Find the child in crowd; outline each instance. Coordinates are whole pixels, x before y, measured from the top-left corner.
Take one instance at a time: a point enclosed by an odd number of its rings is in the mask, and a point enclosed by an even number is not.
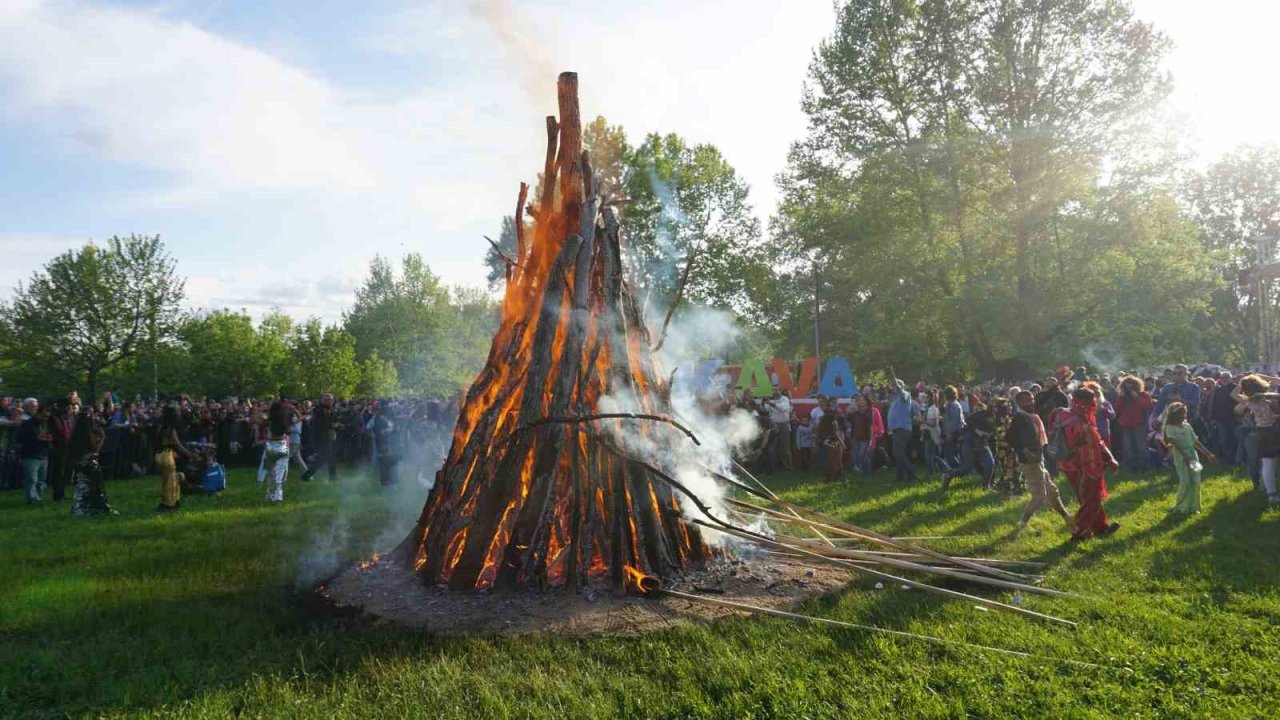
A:
[[[801,470],[807,472],[812,466],[812,458],[814,445],[813,440],[813,434],[809,415],[802,415],[799,419],[799,424],[796,430],[796,446],[799,452]]]
[[[1172,462],[1179,481],[1178,491],[1173,512],[1181,514],[1192,514],[1201,511],[1200,489],[1202,468],[1197,452],[1203,453],[1209,462],[1213,462],[1215,458],[1199,441],[1194,430],[1188,421],[1188,409],[1182,402],[1173,402],[1168,408],[1163,428],[1163,440],[1170,450]]]

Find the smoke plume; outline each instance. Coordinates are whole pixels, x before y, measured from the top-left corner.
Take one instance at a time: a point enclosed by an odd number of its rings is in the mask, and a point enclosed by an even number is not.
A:
[[[557,77],[556,68],[533,37],[527,33],[527,29],[518,24],[512,2],[508,0],[471,0],[470,9],[491,31],[500,44],[502,52],[509,65],[513,66],[521,87],[535,106],[539,108],[555,107],[555,97],[548,95],[548,79]]]

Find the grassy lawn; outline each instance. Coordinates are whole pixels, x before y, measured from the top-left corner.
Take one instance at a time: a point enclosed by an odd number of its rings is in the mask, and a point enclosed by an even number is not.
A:
[[[368,479],[302,484],[291,477],[284,506],[265,506],[249,471],[236,471],[223,498],[189,497],[178,515],[157,516],[158,481],[153,478],[111,483],[108,491],[121,516],[88,520],[70,519],[66,503],[26,508],[20,492],[0,493],[0,716],[64,716],[364,718],[371,717],[723,717],[1264,717],[1280,710],[1280,513],[1268,512],[1245,479],[1211,470],[1204,489],[1205,512],[1189,521],[1169,520],[1174,482],[1164,474],[1114,479],[1108,509],[1124,526],[1117,535],[1074,547],[1048,510],[1017,540],[1006,539],[1021,509],[962,480],[943,498],[933,484],[896,488],[889,472],[834,488],[807,477],[773,478],[774,487],[789,499],[900,535],[963,535],[931,544],[947,551],[1050,562],[1050,584],[1089,595],[1087,601],[1028,597],[1026,606],[1081,622],[1075,630],[979,609],[970,604],[860,579],[838,596],[812,600],[801,610],[828,617],[1114,666],[1115,670],[1093,670],[762,618],[683,627],[639,638],[445,640],[384,626],[345,627],[307,615],[305,589],[331,563],[361,557],[400,538],[388,522],[420,508],[421,497],[388,498]]]

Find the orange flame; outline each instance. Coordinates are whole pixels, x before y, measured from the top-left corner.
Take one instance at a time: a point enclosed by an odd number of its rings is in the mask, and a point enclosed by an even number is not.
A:
[[[624,566],[624,587],[627,592],[644,596],[657,590],[662,586],[660,580],[656,577],[646,573],[629,564]]]

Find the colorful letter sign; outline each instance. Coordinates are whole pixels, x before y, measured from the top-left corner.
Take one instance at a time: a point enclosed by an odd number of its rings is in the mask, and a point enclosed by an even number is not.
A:
[[[766,397],[772,394],[774,382],[794,398],[806,398],[817,392],[831,397],[848,398],[858,391],[855,374],[846,358],[832,357],[827,360],[819,383],[818,379],[818,360],[810,356],[800,363],[799,378],[793,380],[791,364],[781,358],[775,358],[766,366],[765,362],[755,358],[745,359],[741,365],[723,365],[717,360],[700,362],[692,371],[698,392],[705,392],[716,387],[746,390],[756,397]]]

